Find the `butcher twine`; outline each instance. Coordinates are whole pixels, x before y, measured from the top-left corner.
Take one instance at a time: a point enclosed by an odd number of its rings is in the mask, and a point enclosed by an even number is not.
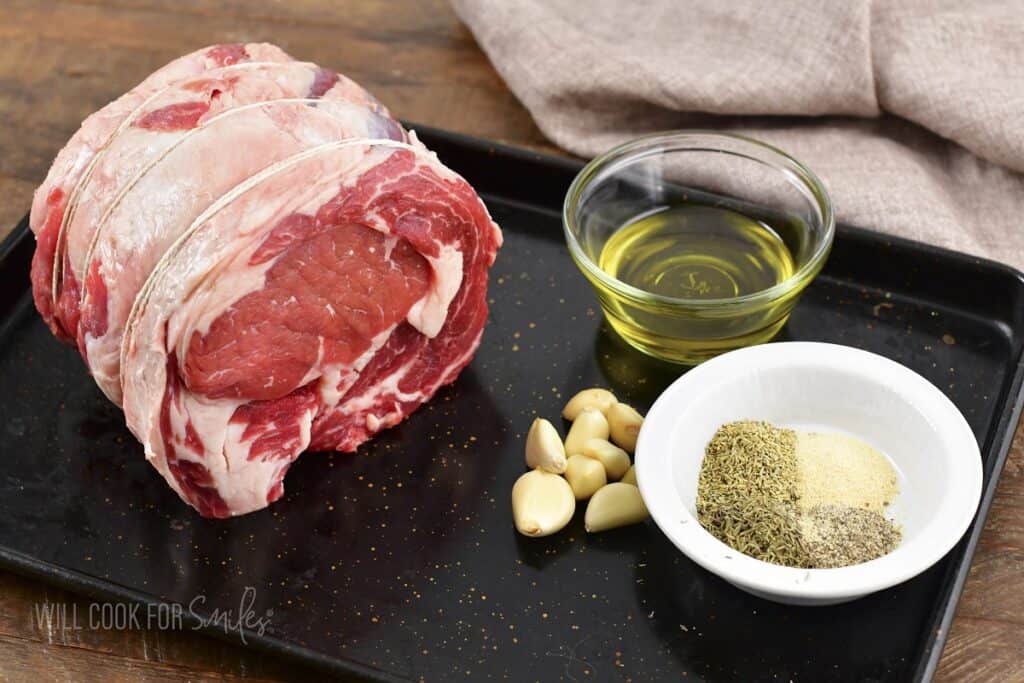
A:
[[[698,127],[741,132],[783,148],[811,167],[829,187],[839,220],[995,259],[1024,269],[1024,1],[989,2],[877,0],[873,2],[670,0],[587,0],[453,0],[457,12],[544,133],[557,144],[579,155],[593,156],[622,141],[657,130]]]
[[[134,329],[160,277],[194,233],[202,227],[213,216],[239,197],[268,178],[281,172],[303,161],[328,151],[351,147],[383,147],[409,150],[414,152],[418,149],[436,156],[433,152],[416,146],[418,141],[414,133],[410,132],[412,144],[386,139],[349,139],[330,142],[312,147],[274,163],[248,178],[220,197],[195,218],[188,228],[168,247],[147,278],[135,299],[125,323],[125,331],[122,337],[120,353],[121,368],[127,367],[127,355],[135,335]],[[125,380],[122,374],[122,385]]]
[[[68,226],[72,224],[83,189],[88,185],[92,175],[112,142],[124,131],[133,125],[137,117],[147,106],[173,87],[173,84],[156,90],[122,120],[116,129],[109,135],[101,148],[97,150],[86,166],[71,192],[59,227],[51,277],[51,293],[54,306],[58,305],[63,275],[65,246]],[[179,140],[139,173],[119,195],[101,218],[99,225],[103,225],[111,212],[140,177],[173,150],[181,141]],[[214,71],[222,74],[234,71],[252,70],[279,64],[274,62],[246,62],[220,67]],[[91,256],[99,232],[97,228],[88,249],[86,264]],[[218,115],[205,123],[211,123],[222,115]],[[81,293],[83,301],[85,294],[84,286]],[[196,132],[195,128],[186,135]],[[255,104],[267,104],[263,102]]]

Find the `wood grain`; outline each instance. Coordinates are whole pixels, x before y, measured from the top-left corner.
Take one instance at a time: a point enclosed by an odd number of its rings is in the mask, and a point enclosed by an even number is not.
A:
[[[0,190],[4,199],[0,220],[5,233],[29,206],[32,190],[45,175],[54,156],[84,118],[175,57],[210,43],[272,41],[296,56],[337,69],[366,86],[404,119],[553,152],[526,112],[501,81],[468,32],[441,0],[379,0],[358,3],[303,0],[299,2],[246,2],[155,1],[57,2],[42,0],[5,0],[0,25],[0,142]]]
[[[271,40],[297,56],[335,68],[364,84],[404,119],[547,151],[554,151],[495,72],[470,35],[442,0],[369,0],[359,3],[324,0],[221,0],[215,3],[196,0],[5,0],[0,17],[0,183],[0,237],[6,234],[28,209],[33,189],[44,177],[51,160],[83,118],[174,57],[210,43]],[[291,681],[323,679],[320,673],[194,633],[151,630],[61,632],[35,622],[33,606],[47,602],[76,604],[85,611],[89,601],[26,578],[0,572],[0,680],[135,681],[202,680],[232,681],[243,680]],[[937,677],[940,681],[1024,681],[1024,525],[1024,433],[1019,429]]]

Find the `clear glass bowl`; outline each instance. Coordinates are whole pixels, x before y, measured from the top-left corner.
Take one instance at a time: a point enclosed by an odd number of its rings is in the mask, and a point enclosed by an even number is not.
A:
[[[610,325],[632,346],[652,356],[677,363],[694,364],[732,349],[768,341],[783,327],[800,294],[823,267],[834,237],[834,219],[830,199],[820,180],[800,162],[774,147],[741,136],[695,131],[677,131],[648,136],[621,145],[588,163],[573,181],[564,203],[563,218],[566,240],[573,259],[592,285]],[[668,207],[695,204],[729,209],[773,227],[784,226],[782,238],[792,260],[792,275],[771,287],[727,298],[678,298],[648,291],[614,278],[598,266],[602,250],[613,234],[637,219]]]

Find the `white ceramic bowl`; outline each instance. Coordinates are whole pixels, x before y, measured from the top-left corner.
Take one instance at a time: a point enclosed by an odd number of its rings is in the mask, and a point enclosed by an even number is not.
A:
[[[772,600],[792,604],[821,605],[848,601],[898,584],[920,573],[942,558],[964,534],[977,511],[982,485],[981,457],[974,435],[958,409],[935,386],[906,367],[875,354],[845,346],[817,343],[796,342],[767,344],[730,352],[695,367],[672,384],[658,399],[647,416],[637,444],[636,467],[640,491],[656,524],[688,558],[747,592]],[[900,494],[890,508],[891,515],[903,528],[903,542],[889,555],[858,565],[835,569],[797,569],[770,564],[735,551],[708,533],[696,519],[695,501],[698,477],[706,444],[722,424],[741,419],[765,420],[781,426],[848,433],[865,441],[889,457],[898,473]]]

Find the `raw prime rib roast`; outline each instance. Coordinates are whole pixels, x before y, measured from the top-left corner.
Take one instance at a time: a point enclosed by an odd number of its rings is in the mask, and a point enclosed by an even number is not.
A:
[[[123,407],[129,428],[143,444],[147,458],[181,497],[206,517],[225,517],[261,509],[281,496],[286,468],[304,449],[353,451],[376,433],[400,422],[469,364],[486,322],[486,276],[503,238],[475,191],[391,117],[387,109],[359,85],[329,70],[294,60],[274,45],[217,45],[177,59],[89,118],[59,154],[34,199],[30,225],[38,240],[31,273],[36,307],[57,337],[76,345],[102,392]]]

